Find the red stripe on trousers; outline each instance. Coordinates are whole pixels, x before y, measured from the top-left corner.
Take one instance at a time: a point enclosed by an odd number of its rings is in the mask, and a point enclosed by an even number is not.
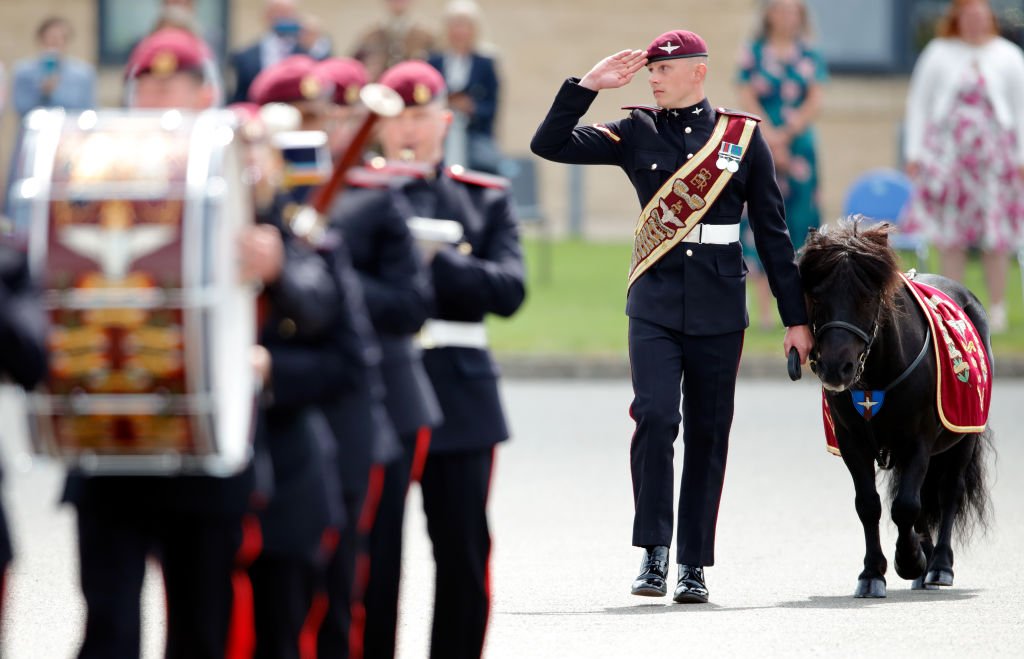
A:
[[[231,577],[233,596],[228,642],[225,655],[226,659],[250,659],[254,654],[256,642],[255,633],[255,617],[252,585],[247,570],[259,555],[262,550],[262,535],[258,518],[252,514],[242,517],[242,539],[235,560],[235,568]]]
[[[410,473],[410,483],[420,481],[425,464],[428,455],[431,438],[431,429],[428,427],[421,427],[417,433],[416,443]]]
[[[349,659],[363,659],[366,615],[363,599],[370,575],[370,557],[364,548],[356,558],[355,572],[350,604]],[[361,536],[368,538],[374,524],[383,490],[385,474],[385,466],[375,464],[370,471],[366,495],[360,517],[357,532]]]
[[[328,595],[321,587],[313,596],[309,609],[299,636],[299,653],[300,659],[317,659],[318,639],[320,628],[327,613],[329,605]],[[340,540],[339,531],[335,528],[330,528],[324,531],[321,540],[321,551],[325,561],[330,560]]]

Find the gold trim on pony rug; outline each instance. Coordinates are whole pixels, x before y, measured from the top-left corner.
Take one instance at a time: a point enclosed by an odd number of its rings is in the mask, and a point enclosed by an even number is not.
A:
[[[701,149],[666,181],[641,212],[634,230],[634,243],[627,289],[666,253],[678,244],[700,221],[730,180],[747,148],[757,122],[752,119],[731,115],[720,114],[710,139]],[[731,149],[728,161],[720,161],[720,147]]]

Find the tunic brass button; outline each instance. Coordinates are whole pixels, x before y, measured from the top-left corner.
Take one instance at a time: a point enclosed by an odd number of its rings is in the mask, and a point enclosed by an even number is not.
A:
[[[686,155],[687,159],[691,159],[692,158],[694,154],[690,153]]]
[[[684,131],[686,134],[690,134],[692,132],[692,128],[688,126],[686,127],[685,127]]]
[[[290,338],[295,335],[297,328],[296,323],[291,318],[285,318],[280,321],[278,329],[279,335],[283,338]]]
[[[657,163],[652,163],[650,167],[651,170],[656,170],[657,168]]]
[[[688,249],[686,251],[686,255],[688,256],[692,256],[693,254],[692,250]]]

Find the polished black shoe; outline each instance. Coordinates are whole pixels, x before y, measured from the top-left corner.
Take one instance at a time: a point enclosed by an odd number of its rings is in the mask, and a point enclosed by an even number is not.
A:
[[[668,553],[668,546],[655,546],[644,551],[639,575],[632,584],[631,592],[633,595],[658,597],[667,595]]]
[[[709,592],[705,583],[703,567],[678,564],[678,581],[674,593],[673,600],[677,603],[708,603]]]

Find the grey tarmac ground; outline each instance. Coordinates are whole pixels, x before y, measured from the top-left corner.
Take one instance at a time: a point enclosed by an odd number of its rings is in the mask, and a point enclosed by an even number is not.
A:
[[[627,381],[545,380],[507,382],[504,390],[516,439],[499,449],[491,499],[494,601],[485,656],[491,659],[716,656],[963,657],[1024,656],[1024,477],[1024,380],[996,380],[992,421],[999,453],[993,473],[995,520],[990,532],[965,548],[956,546],[956,586],[937,592],[915,592],[890,569],[887,600],[855,600],[850,597],[863,556],[862,530],[854,512],[852,484],[841,460],[824,452],[818,389],[806,380],[795,384],[780,380],[744,380],[739,386],[729,465],[718,530],[717,565],[707,571],[712,605],[672,605],[669,600],[630,597],[629,585],[639,563],[640,550],[628,546],[632,509],[628,465],[630,391]],[[26,441],[8,400],[2,410],[6,470],[5,493],[20,556],[9,578],[9,596],[4,618],[6,657],[70,657],[78,644],[83,610],[76,588],[73,515],[55,504],[61,481],[59,468],[38,460],[28,469],[22,456]],[[432,563],[417,489],[413,488],[409,503],[399,656],[408,659],[427,656],[432,595]],[[144,597],[145,657],[159,657],[163,624],[159,575],[152,569]],[[883,542],[891,564],[894,538],[893,525],[883,518]]]

